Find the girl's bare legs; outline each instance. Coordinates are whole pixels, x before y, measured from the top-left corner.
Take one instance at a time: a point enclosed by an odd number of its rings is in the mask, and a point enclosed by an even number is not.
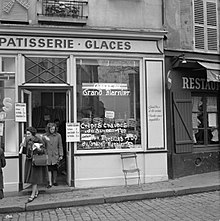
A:
[[[52,186],[52,172],[50,171],[48,171],[48,176],[49,182],[49,186]]]
[[[56,185],[57,185],[57,171],[55,169],[53,172],[53,184]]]

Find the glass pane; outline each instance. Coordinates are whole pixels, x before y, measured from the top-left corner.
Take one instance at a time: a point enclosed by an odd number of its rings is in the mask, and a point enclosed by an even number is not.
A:
[[[13,57],[3,57],[2,60],[2,71],[5,72],[15,72],[15,58]]]
[[[194,137],[196,139],[194,140],[195,144],[204,144],[204,129],[197,129],[199,130],[195,130],[194,134],[195,133]]]
[[[7,152],[14,152],[18,151],[16,149],[17,145],[15,145],[15,143],[16,139],[7,138],[12,136],[14,137],[16,133],[15,130],[16,129],[15,124],[15,113],[14,109],[15,97],[15,90],[14,88],[10,88],[10,89],[4,87],[4,84],[2,84],[3,87],[0,87],[0,123],[1,121],[4,125],[3,130],[3,136],[0,137],[1,145],[5,150]]]
[[[125,60],[89,59],[87,60],[81,59],[77,61],[77,111],[78,121],[81,122],[81,138],[82,142],[78,144],[78,149],[116,149],[140,147],[141,142],[140,123],[140,105],[139,62],[131,60]]]
[[[218,144],[219,142],[219,134],[218,129],[212,129],[211,132],[210,140],[211,139],[210,143],[213,144]]]
[[[31,58],[25,57],[25,82],[28,83],[66,83],[66,77],[67,73],[66,67],[67,63],[67,59],[59,58],[43,58],[39,57]]]
[[[193,97],[192,98],[192,110],[193,112],[197,112],[201,110],[202,101],[202,97],[199,97],[195,96]]]
[[[208,113],[208,127],[218,127],[217,114],[218,113]]]
[[[217,112],[217,97],[207,97],[207,112]]]
[[[8,86],[14,86],[15,82],[15,58],[11,57],[2,57],[1,60],[2,66],[2,70],[0,72],[3,72],[0,75],[0,81],[3,80],[4,80],[4,84]]]

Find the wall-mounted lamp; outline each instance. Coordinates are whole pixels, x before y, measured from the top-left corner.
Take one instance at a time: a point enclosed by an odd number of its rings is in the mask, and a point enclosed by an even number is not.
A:
[[[186,64],[187,62],[185,58],[185,54],[182,54],[182,57],[179,58],[182,58],[182,64]]]
[[[184,53],[182,54],[181,55],[172,57],[171,62],[172,62],[172,66],[176,66],[175,65],[178,60],[178,63],[182,62],[180,63],[185,64],[187,63],[187,60],[185,58],[185,54]]]

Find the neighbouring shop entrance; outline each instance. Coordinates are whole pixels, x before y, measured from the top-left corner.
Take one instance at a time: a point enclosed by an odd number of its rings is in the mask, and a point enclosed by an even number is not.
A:
[[[58,178],[57,180],[59,185],[70,185],[70,170],[71,172],[70,165],[70,149],[66,141],[66,133],[65,135],[66,122],[69,122],[70,116],[70,98],[71,92],[70,94],[70,89],[62,88],[61,89],[40,87],[37,88],[33,87],[26,87],[21,89],[21,102],[26,103],[27,111],[27,122],[23,123],[21,131],[23,137],[26,127],[31,126],[36,128],[39,136],[42,136],[45,132],[45,128],[48,122],[52,122],[58,124],[58,132],[62,135],[62,140],[64,153],[64,157],[62,161],[58,165]],[[25,159],[23,159],[22,168],[23,172]]]

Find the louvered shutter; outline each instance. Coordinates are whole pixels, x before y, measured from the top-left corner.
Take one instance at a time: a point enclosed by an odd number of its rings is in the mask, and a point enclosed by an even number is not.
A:
[[[217,7],[216,3],[207,1],[206,3],[206,7],[207,23],[207,44],[208,50],[212,50],[217,51],[218,47],[217,32]]]
[[[185,92],[175,92],[173,95],[173,107],[174,127],[175,147],[175,152],[178,153],[183,153],[192,152],[193,145],[192,130],[192,103],[191,96],[189,93]]]
[[[198,49],[205,49],[205,35],[204,18],[204,7],[203,0],[194,0],[194,23],[195,41],[195,48]]]
[[[217,5],[216,0],[194,0],[194,29],[195,45],[195,49],[206,51],[218,51],[218,31],[217,26],[218,28],[217,17]]]

